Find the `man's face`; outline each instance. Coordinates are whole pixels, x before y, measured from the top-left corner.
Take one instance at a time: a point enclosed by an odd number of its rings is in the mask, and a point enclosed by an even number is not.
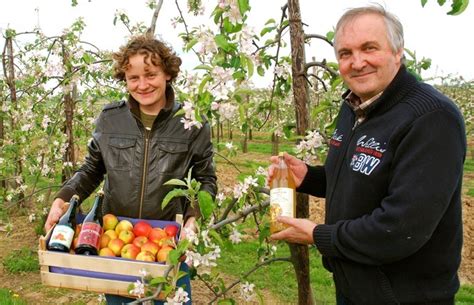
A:
[[[363,101],[367,100],[384,90],[388,86],[395,76],[398,71],[401,64],[401,58],[403,50],[399,50],[395,55],[391,49],[383,17],[375,14],[366,14],[354,18],[342,26],[336,34],[336,53],[339,65],[339,71],[347,86]]]

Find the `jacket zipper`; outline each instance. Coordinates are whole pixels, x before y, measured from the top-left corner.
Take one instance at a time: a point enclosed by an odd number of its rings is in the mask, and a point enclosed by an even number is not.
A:
[[[340,155],[336,165],[337,175],[333,183],[332,190],[329,197],[325,197],[330,203],[332,200],[332,198],[336,188],[338,182],[338,178],[341,172],[341,171],[345,157],[349,148],[350,144],[355,133],[355,129],[360,125],[360,121],[359,123],[356,117],[355,121],[348,138],[346,142],[345,143],[344,148]],[[329,215],[328,219],[332,219],[332,212],[331,215]]]
[[[149,134],[150,136],[151,132],[145,129],[145,142],[144,146],[145,152],[144,150],[143,166],[141,182],[142,182],[140,195],[139,216],[138,218],[141,219],[142,217],[142,213],[143,205],[145,194],[147,166],[149,142]]]

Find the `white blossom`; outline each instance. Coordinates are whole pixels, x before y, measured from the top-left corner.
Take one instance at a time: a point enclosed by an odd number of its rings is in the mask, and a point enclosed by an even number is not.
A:
[[[28,218],[29,222],[34,222],[36,219],[36,215],[33,213],[29,215]]]
[[[184,231],[185,237],[189,242],[195,245],[198,245],[199,243],[199,239],[197,234],[191,228],[185,227],[184,226]]]
[[[144,283],[139,280],[137,280],[134,284],[133,282],[134,288],[129,291],[129,294],[134,295],[138,297],[141,297],[145,292],[145,287]]]
[[[232,150],[234,147],[232,142],[227,142],[226,144],[225,142],[225,146],[228,150]]]
[[[189,301],[188,293],[181,287],[179,287],[175,292],[175,294],[173,298],[168,297],[166,300],[168,301],[163,304],[173,305],[176,305],[185,303]]]
[[[255,296],[255,290],[254,292],[255,285],[251,283],[247,282],[246,282],[240,285],[240,294],[241,298],[248,302],[253,300],[253,299]]]
[[[229,238],[233,244],[237,244],[241,242],[242,241],[241,239],[242,235],[237,229],[233,228],[233,230],[229,237]]]

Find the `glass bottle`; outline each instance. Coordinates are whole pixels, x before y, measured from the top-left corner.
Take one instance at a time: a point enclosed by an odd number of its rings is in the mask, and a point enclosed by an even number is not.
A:
[[[69,252],[74,237],[76,221],[75,217],[76,215],[76,210],[79,204],[79,195],[74,195],[70,200],[68,208],[66,212],[59,220],[52,232],[51,237],[48,243],[47,249],[52,251]]]
[[[97,255],[99,247],[101,234],[102,234],[102,225],[101,208],[104,195],[103,191],[101,190],[97,192],[94,204],[84,220],[78,238],[77,246],[75,249],[75,254],[93,255]]]
[[[283,152],[278,155],[279,160],[278,164],[275,168],[273,177],[270,184],[270,206],[269,210],[270,232],[272,234],[281,231],[287,227],[277,221],[277,217],[280,216],[295,217],[296,213],[296,189],[294,179],[284,159],[284,154]]]

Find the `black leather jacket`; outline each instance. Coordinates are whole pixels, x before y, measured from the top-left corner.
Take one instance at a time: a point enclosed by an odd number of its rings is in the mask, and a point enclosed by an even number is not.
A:
[[[96,129],[88,146],[88,154],[83,165],[65,184],[56,196],[68,202],[73,194],[78,194],[81,199],[87,198],[99,185],[105,177],[104,190],[104,199],[102,213],[111,213],[121,216],[146,219],[174,220],[175,214],[180,213],[187,217],[200,215],[198,206],[192,209],[183,197],[176,198],[162,211],[161,204],[163,199],[174,186],[164,186],[163,183],[173,178],[182,179],[187,176],[188,170],[192,167],[193,178],[201,182],[201,190],[208,191],[214,198],[216,191],[216,178],[213,160],[213,148],[210,138],[210,125],[205,121],[202,128],[193,127],[187,131],[180,121],[182,117],[174,115],[182,106],[169,98],[175,95],[167,93],[168,105],[160,111],[150,131],[146,130],[140,120],[138,103],[132,99],[105,106],[97,120]]]

